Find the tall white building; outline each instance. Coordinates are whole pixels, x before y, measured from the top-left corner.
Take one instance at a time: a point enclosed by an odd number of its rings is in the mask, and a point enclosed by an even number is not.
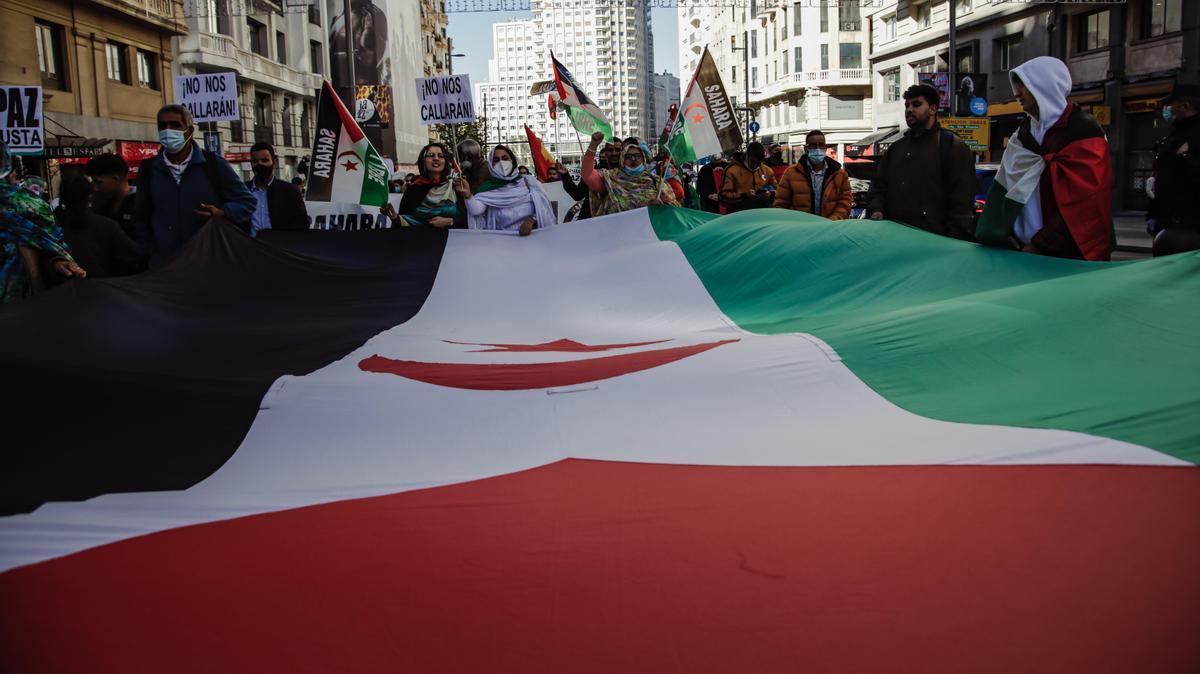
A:
[[[673,74],[665,72],[654,74],[654,99],[653,110],[654,116],[653,127],[655,134],[660,134],[665,127],[670,121],[670,106],[679,104],[681,100],[680,79]]]
[[[681,6],[678,11],[681,75],[689,80],[706,45],[738,107],[750,106],[760,127],[757,140],[782,143],[795,158],[804,144],[804,136],[810,129],[821,129],[841,159],[845,145],[852,145],[872,131],[871,73],[867,59],[869,28],[860,15],[861,0],[831,0],[827,2],[772,0],[760,0],[743,6],[707,7]]]
[[[530,96],[530,87],[536,82],[552,79],[551,52],[570,71],[578,85],[602,108],[618,136],[652,137],[657,133],[654,129],[653,41],[648,3],[644,0],[591,5],[569,0],[532,0],[533,19],[498,23],[493,26],[493,57],[489,62],[489,80],[475,85],[475,105],[486,114],[488,141],[510,143],[518,154],[528,160],[523,124],[528,124],[555,156],[576,162],[588,140],[579,138],[563,113],[555,123],[549,117],[546,96]]]

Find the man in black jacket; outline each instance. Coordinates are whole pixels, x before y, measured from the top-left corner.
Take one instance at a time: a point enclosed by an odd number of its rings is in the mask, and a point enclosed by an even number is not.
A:
[[[1156,145],[1155,152],[1153,198],[1147,213],[1148,231],[1155,235],[1154,252],[1155,256],[1200,248],[1200,85],[1177,84],[1172,93],[1164,102],[1164,118],[1172,122],[1171,132]]]
[[[257,206],[251,218],[251,228],[250,235],[254,236],[263,229],[307,229],[309,225],[308,214],[299,190],[296,186],[273,178],[277,159],[273,146],[266,142],[259,142],[251,147],[251,161],[254,179],[245,183],[257,201]]]

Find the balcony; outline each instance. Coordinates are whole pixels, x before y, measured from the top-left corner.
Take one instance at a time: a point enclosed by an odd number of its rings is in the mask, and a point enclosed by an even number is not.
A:
[[[238,73],[240,78],[264,84],[270,87],[291,92],[309,98],[314,90],[320,88],[322,81],[319,75],[300,71],[278,63],[240,47],[232,37],[220,34],[192,32],[180,39],[179,64],[197,66],[201,70],[230,70]]]
[[[188,33],[188,27],[184,19],[184,10],[182,0],[95,0],[96,4],[106,7],[152,25],[174,35],[184,35]]]
[[[837,69],[836,70],[804,71],[780,77],[770,84],[759,88],[761,94],[752,96],[753,101],[768,100],[797,89],[839,86],[869,86],[871,82],[869,69]]]

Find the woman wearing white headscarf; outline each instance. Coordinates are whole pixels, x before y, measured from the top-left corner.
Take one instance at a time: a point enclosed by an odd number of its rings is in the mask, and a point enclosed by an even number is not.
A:
[[[464,197],[468,220],[468,228],[475,229],[514,231],[523,236],[529,235],[535,227],[545,227],[558,222],[548,199],[533,176],[522,175],[518,172],[514,155],[507,146],[497,145],[489,154],[487,164],[491,176],[473,191],[467,180],[459,178],[454,188]]]

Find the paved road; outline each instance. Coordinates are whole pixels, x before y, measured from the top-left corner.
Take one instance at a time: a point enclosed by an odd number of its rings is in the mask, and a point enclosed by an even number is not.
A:
[[[1145,230],[1145,211],[1120,211],[1114,214],[1114,221],[1118,250],[1114,252],[1112,259],[1117,260],[1138,259],[1150,256],[1152,238]]]

